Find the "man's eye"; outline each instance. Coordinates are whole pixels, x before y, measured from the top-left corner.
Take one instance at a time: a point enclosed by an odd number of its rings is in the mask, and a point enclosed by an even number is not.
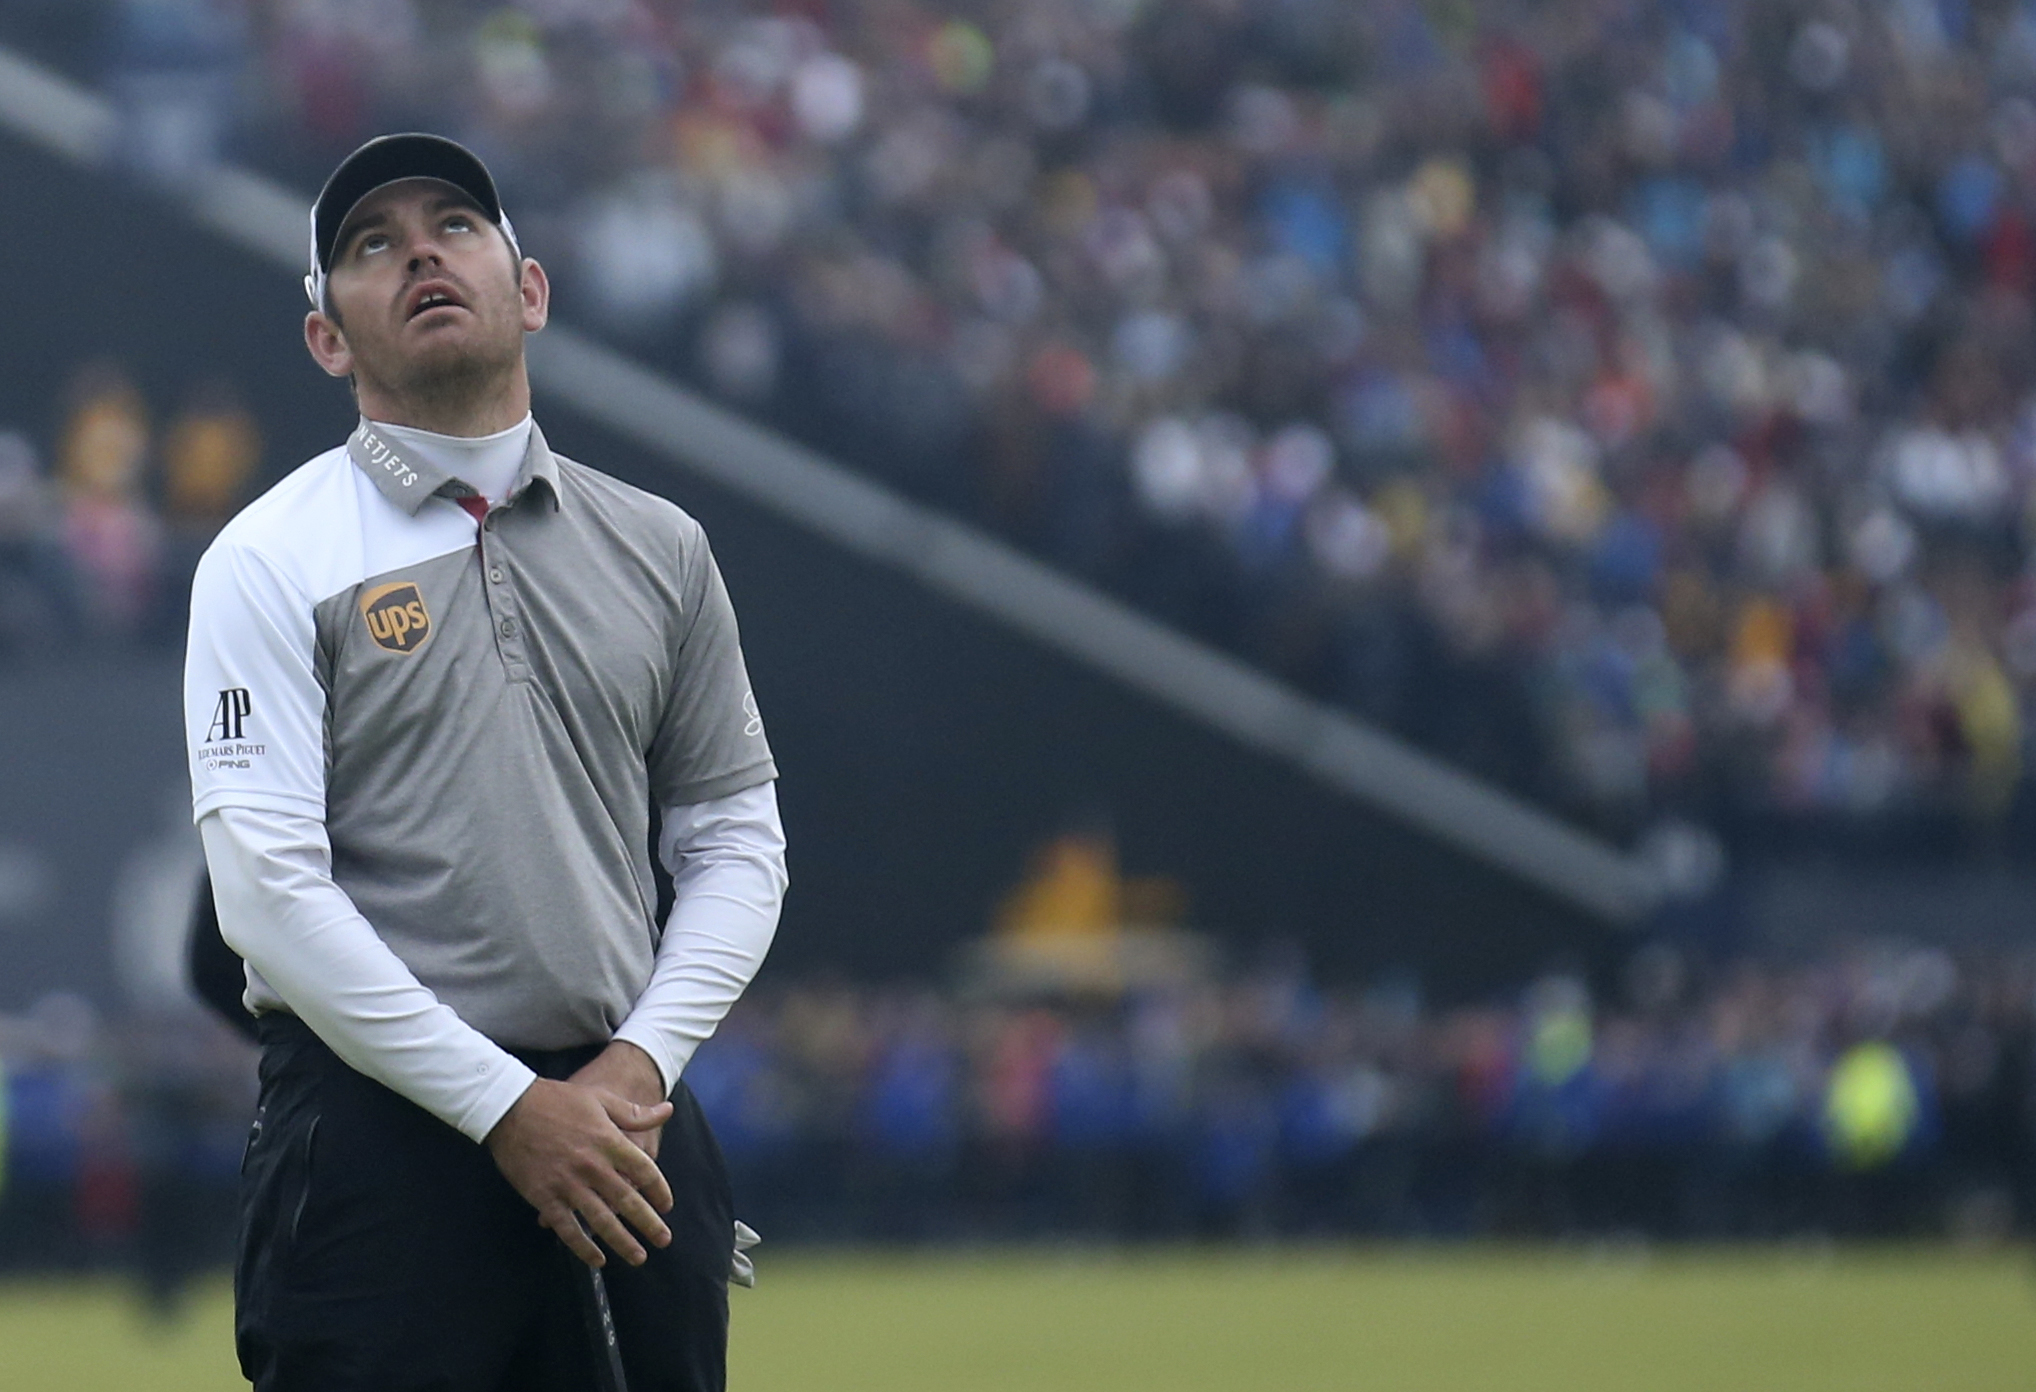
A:
[[[447,220],[445,225],[448,230],[473,231],[473,224],[471,219],[464,216],[457,216]]]
[[[361,239],[358,245],[358,252],[363,255],[384,249],[389,245],[389,239],[383,234],[369,234]]]

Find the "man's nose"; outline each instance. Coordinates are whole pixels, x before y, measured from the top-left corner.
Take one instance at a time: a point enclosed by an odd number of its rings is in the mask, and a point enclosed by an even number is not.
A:
[[[414,241],[411,246],[407,267],[413,273],[427,264],[438,266],[443,264],[442,252],[433,241],[427,238]]]

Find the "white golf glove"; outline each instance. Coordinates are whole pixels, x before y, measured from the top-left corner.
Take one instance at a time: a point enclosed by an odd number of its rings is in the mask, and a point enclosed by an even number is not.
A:
[[[734,1243],[728,1280],[733,1284],[752,1289],[756,1283],[755,1265],[747,1252],[760,1242],[760,1235],[746,1224],[738,1220],[734,1225],[733,1239]]]

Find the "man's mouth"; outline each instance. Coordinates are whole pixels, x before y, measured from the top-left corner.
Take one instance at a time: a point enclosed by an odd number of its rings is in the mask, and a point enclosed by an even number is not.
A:
[[[450,289],[440,286],[428,286],[414,292],[409,304],[407,318],[413,320],[431,310],[447,308],[466,308],[463,301]]]

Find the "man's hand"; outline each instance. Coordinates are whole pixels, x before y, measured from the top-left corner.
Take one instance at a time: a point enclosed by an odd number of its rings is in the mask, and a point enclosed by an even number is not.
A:
[[[627,1134],[658,1129],[672,1113],[668,1101],[647,1107],[595,1086],[541,1079],[534,1081],[488,1135],[485,1141],[504,1176],[539,1213],[540,1221],[592,1268],[606,1264],[588,1229],[630,1265],[642,1265],[648,1254],[628,1229],[633,1227],[660,1248],[669,1244],[672,1234],[658,1215],[670,1211],[673,1201],[669,1186],[649,1156]]]
[[[575,1085],[593,1087],[635,1103],[649,1112],[668,1100],[659,1069],[648,1054],[634,1044],[618,1040],[612,1042],[595,1058],[575,1073],[570,1080]],[[630,1140],[653,1160],[658,1156],[662,1125],[670,1113],[668,1109],[651,1128],[640,1130],[623,1127]]]

